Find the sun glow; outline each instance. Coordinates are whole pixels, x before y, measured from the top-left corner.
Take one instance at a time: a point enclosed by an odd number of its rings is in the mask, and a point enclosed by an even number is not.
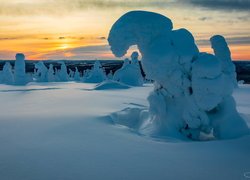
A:
[[[66,49],[70,48],[69,44],[63,44],[58,48],[61,49]]]
[[[71,5],[73,1],[62,1],[38,0],[34,1],[24,0],[14,0],[10,1],[0,0],[0,22],[1,26],[0,31],[0,59],[14,59],[16,52],[21,52],[25,54],[27,59],[33,60],[58,59],[64,59],[67,57],[78,59],[91,58],[89,59],[104,58],[108,59],[115,58],[107,47],[104,52],[99,50],[99,45],[108,45],[107,38],[109,30],[118,17],[130,10],[130,7],[122,8],[116,8],[111,11],[107,6],[98,6],[82,10],[77,8],[78,6]],[[223,11],[206,11],[198,9],[193,10],[187,7],[180,12],[178,7],[171,6],[166,8],[148,7],[142,7],[141,10],[147,10],[160,13],[168,17],[173,20],[175,29],[186,27],[194,36],[196,40],[209,40],[210,37],[216,34],[221,34],[227,38],[240,37],[238,42],[229,45],[232,51],[232,55],[233,59],[242,60],[246,60],[250,59],[249,31],[250,25],[243,19],[248,17],[245,12],[239,13],[236,18],[234,13],[230,13]],[[208,50],[208,52],[212,52],[209,44],[205,44],[199,49],[202,51]],[[91,48],[83,53],[80,49],[87,46],[91,47],[94,46],[97,48]],[[57,9],[50,3],[60,2]],[[205,13],[210,13],[209,18],[203,17]],[[117,0],[118,3],[123,1]],[[230,21],[233,20],[233,25]],[[246,36],[246,39],[241,38]]]

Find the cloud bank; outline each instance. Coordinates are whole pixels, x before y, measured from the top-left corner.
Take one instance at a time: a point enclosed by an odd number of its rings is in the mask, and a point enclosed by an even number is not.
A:
[[[157,7],[162,8],[162,6],[167,6],[176,1],[170,0],[160,0],[156,1],[140,0],[38,0],[34,1],[26,0],[14,0],[8,1],[4,0],[0,0],[0,14],[5,15],[44,15],[42,14],[51,15],[59,15],[95,8],[107,9],[120,8],[126,8],[130,9],[134,8],[153,7]]]
[[[250,1],[248,0],[180,0],[183,2],[191,4],[195,6],[200,6],[206,8],[218,10],[230,10],[249,11],[250,9]]]
[[[146,0],[37,0],[33,1],[29,0],[14,0],[8,1],[4,0],[0,0],[0,15],[60,15],[80,11],[86,10],[94,8],[108,9],[119,8],[135,9],[142,8],[156,8],[163,9],[167,7],[180,6],[184,8],[188,8],[188,6],[202,7],[210,9],[219,10],[233,10],[246,11],[246,12],[250,10],[250,0],[158,0],[154,1]]]

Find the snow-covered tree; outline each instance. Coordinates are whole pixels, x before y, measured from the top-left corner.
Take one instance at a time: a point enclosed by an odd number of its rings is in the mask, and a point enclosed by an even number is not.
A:
[[[233,63],[231,57],[231,53],[226,41],[224,37],[220,35],[216,35],[210,38],[211,45],[214,51],[215,56],[221,61],[222,70],[224,74],[228,76],[232,81],[235,87],[237,87],[237,80],[236,75],[237,77],[235,65]]]
[[[139,55],[137,51],[134,51],[131,55],[131,64],[135,64],[139,65],[139,63],[138,59]]]
[[[213,133],[214,137],[220,139],[237,137],[250,132],[247,125],[236,110],[235,102],[232,96],[233,88],[231,79],[227,76],[223,70],[221,61],[212,54],[200,53],[196,45],[192,35],[187,29],[181,29],[173,30],[173,26],[170,19],[162,15],[156,13],[144,11],[131,11],[119,18],[112,27],[109,34],[108,41],[114,56],[121,57],[125,55],[130,46],[137,45],[142,57],[142,65],[147,77],[155,81],[155,87],[148,97],[149,105],[149,109],[141,111],[136,119],[139,119],[138,130],[142,133],[158,136],[170,136],[180,138],[187,137],[191,139],[202,139],[204,134],[208,134]],[[225,68],[231,68],[226,66]]]
[[[35,64],[35,69],[37,69],[35,73],[35,79],[39,82],[48,82],[48,75],[47,77],[48,73],[48,69],[47,68],[42,61],[39,62]]]
[[[7,61],[3,67],[3,69],[1,73],[0,83],[11,85],[15,84],[14,83],[14,76],[12,72],[12,67],[10,63],[8,62]]]
[[[130,62],[130,60],[126,58],[124,61],[123,66],[114,73],[113,80],[129,85],[134,86],[142,86],[143,84],[143,79],[140,68],[138,60],[138,54],[137,52],[133,52],[131,56],[132,62]]]
[[[70,69],[69,70],[69,78],[72,79],[74,78],[74,71]]]
[[[67,68],[64,62],[61,62],[61,68],[58,74],[59,76],[59,81],[60,81],[64,82],[69,80],[69,77],[67,72]]]
[[[113,79],[113,71],[111,69],[107,76],[108,79],[111,80]]]
[[[17,54],[16,55],[16,59],[15,63],[14,72],[15,85],[25,85],[27,83],[27,79],[25,71],[25,58],[24,54],[20,53],[19,53]]]
[[[95,61],[93,68],[89,71],[86,71],[84,75],[83,82],[90,83],[99,83],[105,80],[106,79],[106,75],[102,66],[100,62],[101,61]]]
[[[80,74],[77,67],[75,67],[74,78],[75,81],[80,81]]]
[[[50,64],[49,67],[49,69],[47,73],[47,81],[49,82],[53,82],[57,79],[55,79],[55,74],[53,66],[53,64]]]

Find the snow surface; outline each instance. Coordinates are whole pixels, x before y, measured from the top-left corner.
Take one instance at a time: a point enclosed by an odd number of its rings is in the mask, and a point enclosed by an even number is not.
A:
[[[111,180],[124,179],[128,180],[141,179],[146,180],[187,179],[222,180],[246,179],[243,175],[250,171],[250,135],[230,140],[217,140],[201,142],[185,141],[172,138],[162,140],[143,136],[124,126],[114,124],[109,116],[113,113],[128,108],[139,109],[148,107],[147,95],[153,90],[153,85],[145,85],[141,87],[132,87],[128,89],[107,90],[103,91],[89,90],[94,88],[97,84],[91,84],[68,82],[60,83],[30,83],[26,86],[18,86],[0,85],[0,180],[50,180],[61,179],[72,180],[76,179],[101,180],[107,179]],[[250,127],[250,85],[239,85],[239,88],[234,90],[234,95],[237,105],[237,109]]]

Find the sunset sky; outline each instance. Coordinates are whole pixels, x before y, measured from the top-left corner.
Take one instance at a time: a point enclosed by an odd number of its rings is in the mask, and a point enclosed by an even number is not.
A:
[[[234,60],[250,60],[250,0],[157,0],[153,1],[147,0],[7,0],[0,0],[0,59],[14,59],[16,53],[21,52],[26,55],[26,59],[35,60],[60,59],[70,59],[74,60],[83,59],[115,59],[109,49],[106,38],[113,23],[122,15],[128,11],[133,10],[145,10],[157,12],[167,16],[173,21],[174,29],[185,28],[192,32],[201,51],[211,52],[209,38],[216,34],[221,34],[227,39]]]

